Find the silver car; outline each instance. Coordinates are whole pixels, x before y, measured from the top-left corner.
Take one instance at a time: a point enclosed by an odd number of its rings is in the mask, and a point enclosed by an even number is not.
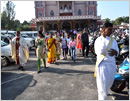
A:
[[[15,62],[14,61],[12,58],[11,54],[10,45],[6,43],[1,40],[1,60],[2,58],[1,63],[1,67],[6,66],[11,62]]]

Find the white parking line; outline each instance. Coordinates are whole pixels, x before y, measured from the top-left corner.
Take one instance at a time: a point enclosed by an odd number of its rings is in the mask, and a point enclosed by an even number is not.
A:
[[[0,84],[2,85],[10,82],[13,81],[23,78],[29,75],[27,74],[28,75],[24,75],[20,77],[9,80],[2,83]],[[36,72],[31,72],[33,73],[29,73],[30,75]]]

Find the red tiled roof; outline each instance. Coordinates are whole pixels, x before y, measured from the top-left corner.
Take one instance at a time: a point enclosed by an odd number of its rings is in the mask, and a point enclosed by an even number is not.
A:
[[[36,23],[32,24],[31,23],[30,28],[36,28],[36,24],[34,24]]]

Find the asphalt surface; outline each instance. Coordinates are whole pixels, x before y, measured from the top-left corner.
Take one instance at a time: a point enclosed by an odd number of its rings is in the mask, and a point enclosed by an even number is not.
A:
[[[76,53],[76,63],[74,63],[68,55],[68,60],[62,60],[62,59],[57,61],[57,64],[48,64],[47,62],[47,68],[46,70],[42,64],[41,68],[42,66],[42,71],[40,74],[36,74],[37,70],[37,59],[35,55],[34,54],[34,50],[30,50],[30,57],[28,62],[26,66],[25,67],[25,71],[21,71],[17,69],[19,67],[13,63],[6,67],[2,68],[1,77],[1,99],[4,100],[96,100],[98,99],[97,92],[96,82],[96,78],[93,77],[94,71],[95,61],[96,63],[96,57],[91,54],[90,52],[89,57],[90,58],[85,58],[81,57],[81,53],[79,53],[77,49]],[[119,93],[115,93],[111,91],[109,92],[108,99],[111,100],[128,100],[129,98],[128,94],[127,93],[125,89],[123,92]]]

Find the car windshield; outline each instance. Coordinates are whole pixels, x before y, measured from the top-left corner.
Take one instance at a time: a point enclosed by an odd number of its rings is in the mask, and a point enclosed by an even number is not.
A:
[[[1,47],[8,45],[8,44],[4,42],[1,40]]]
[[[31,37],[32,37],[32,34],[27,33],[28,36]]]
[[[21,36],[25,38],[31,38],[28,36]]]
[[[34,36],[38,36],[38,34],[36,33],[34,33]]]

